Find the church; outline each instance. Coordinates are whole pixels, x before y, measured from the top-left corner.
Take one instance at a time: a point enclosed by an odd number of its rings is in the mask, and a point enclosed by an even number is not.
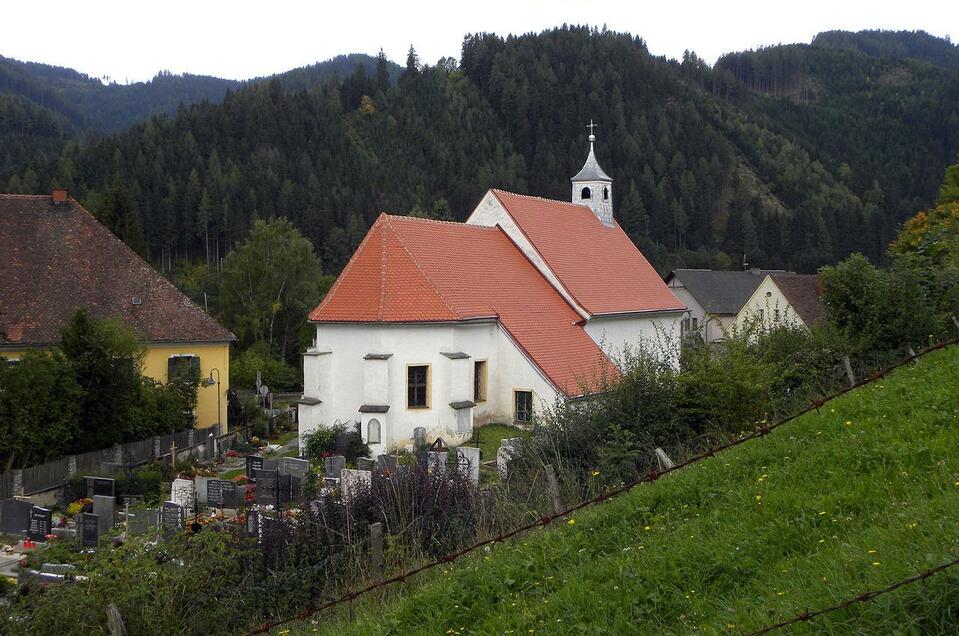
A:
[[[614,219],[612,180],[601,168],[594,153],[594,135],[590,134],[587,162],[573,179],[570,203],[490,189],[464,223],[380,214],[323,301],[308,316],[317,329],[314,343],[304,354],[304,394],[298,405],[299,436],[336,423],[356,424],[375,455],[411,447],[415,429],[423,428],[428,441],[440,437],[453,446],[471,436],[474,426],[490,423],[526,424],[556,401],[583,398],[620,377],[614,358],[624,347],[662,336],[676,344],[685,308]]]

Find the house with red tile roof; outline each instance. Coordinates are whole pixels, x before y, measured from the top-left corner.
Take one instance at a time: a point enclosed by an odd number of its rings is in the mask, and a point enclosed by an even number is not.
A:
[[[646,339],[667,338],[675,344],[685,308],[615,221],[612,204],[612,181],[596,162],[591,134],[588,161],[572,182],[572,203],[489,190],[464,224],[382,214],[375,222],[328,294],[308,318],[317,327],[315,344],[304,353],[304,393],[299,405],[300,434],[339,422],[358,422],[365,440],[376,453],[409,447],[417,433],[455,443],[470,437],[475,423],[529,423],[536,414],[559,400],[579,399],[601,390],[620,376],[615,354]]]

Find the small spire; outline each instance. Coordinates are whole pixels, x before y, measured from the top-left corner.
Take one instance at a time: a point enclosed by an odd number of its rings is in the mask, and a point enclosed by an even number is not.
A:
[[[594,128],[599,124],[594,123],[592,119],[591,119],[589,124],[586,126],[590,131],[590,135],[589,133],[588,140],[592,144],[595,140]]]

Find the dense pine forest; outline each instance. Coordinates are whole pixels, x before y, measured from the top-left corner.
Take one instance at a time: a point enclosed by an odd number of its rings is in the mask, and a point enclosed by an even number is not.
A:
[[[598,157],[613,179],[617,220],[661,271],[676,266],[741,267],[744,263],[809,271],[860,251],[875,262],[883,260],[900,222],[934,201],[946,167],[959,153],[959,47],[921,32],[821,33],[811,44],[772,47],[724,56],[712,67],[689,52],[679,61],[652,56],[642,40],[624,33],[568,26],[537,34],[503,38],[485,33],[466,36],[460,58],[425,65],[411,49],[404,69],[379,56],[346,58],[240,86],[194,84],[188,97],[146,98],[144,92],[129,92],[131,106],[110,121],[95,122],[89,114],[98,98],[74,98],[65,87],[93,80],[45,66],[44,73],[25,74],[31,65],[0,64],[0,130],[5,136],[0,184],[7,192],[48,192],[54,186],[66,187],[130,245],[187,288],[201,284],[184,274],[184,262],[216,270],[230,248],[246,238],[257,219],[286,218],[312,242],[325,274],[337,274],[381,210],[463,220],[489,186],[563,199],[587,152],[585,123],[597,121]],[[190,84],[191,77],[157,77],[152,84]],[[168,98],[199,102],[170,111]],[[131,118],[148,118],[118,132],[108,132]]]

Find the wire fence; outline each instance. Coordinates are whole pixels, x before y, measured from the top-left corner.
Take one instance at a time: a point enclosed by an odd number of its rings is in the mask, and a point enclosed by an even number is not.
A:
[[[959,564],[959,559],[956,559],[898,581],[878,590],[863,592],[840,603],[813,611],[807,610],[790,618],[747,634],[747,636],[761,636],[797,623],[809,621],[821,615],[847,608],[854,605],[871,601],[878,597],[892,592],[904,586],[924,580]]]
[[[364,587],[350,591],[337,598],[318,605],[310,605],[296,615],[267,623],[251,631],[247,635],[263,634],[294,621],[307,619],[321,612],[343,604],[352,604],[356,599],[375,590],[399,583],[405,583],[408,579],[433,568],[450,563],[468,554],[538,528],[544,528],[553,522],[583,509],[626,493],[643,483],[651,483],[663,476],[694,464],[754,439],[764,437],[773,431],[813,411],[818,411],[825,404],[863,386],[879,380],[895,369],[911,363],[928,354],[959,343],[959,338],[930,346],[871,374],[856,382],[827,396],[815,400],[806,407],[779,421],[761,425],[752,432],[694,455],[667,468],[651,470],[640,477],[617,488],[604,492],[557,513],[543,516],[533,522],[475,543],[459,550],[448,553],[422,565],[391,577],[374,582]],[[948,564],[928,572],[934,573],[952,565]],[[804,621],[799,615],[792,622]],[[907,584],[908,579],[895,587]],[[835,610],[828,608],[818,613]],[[847,605],[857,601],[853,598]],[[778,628],[772,625],[768,630]]]

